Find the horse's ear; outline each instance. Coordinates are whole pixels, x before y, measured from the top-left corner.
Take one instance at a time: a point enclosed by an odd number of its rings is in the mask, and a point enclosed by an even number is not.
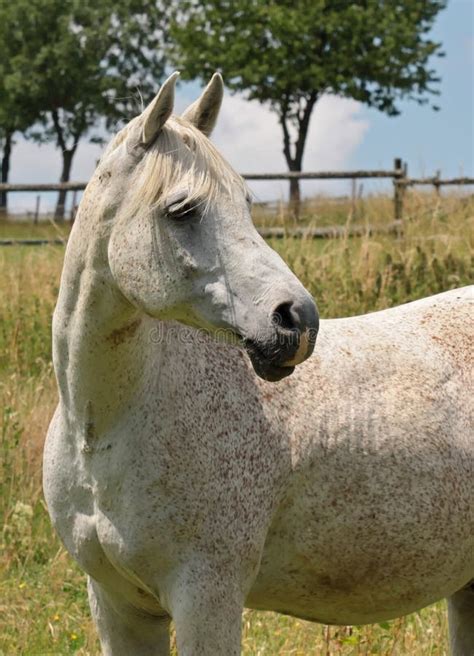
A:
[[[144,111],[143,114],[142,140],[144,145],[148,145],[156,138],[173,111],[174,101],[174,94],[176,81],[180,72],[174,72],[164,83],[156,96]]]
[[[197,101],[196,101],[183,113],[182,117],[191,123],[207,136],[210,136],[215,126],[222,101],[224,92],[224,85],[222,77],[219,73],[215,73],[200,97]]]

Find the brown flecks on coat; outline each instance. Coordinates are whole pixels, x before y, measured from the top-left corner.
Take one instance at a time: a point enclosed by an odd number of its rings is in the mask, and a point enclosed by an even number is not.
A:
[[[133,336],[140,325],[141,321],[139,318],[127,324],[113,331],[109,334],[107,338],[114,346],[118,346]]]

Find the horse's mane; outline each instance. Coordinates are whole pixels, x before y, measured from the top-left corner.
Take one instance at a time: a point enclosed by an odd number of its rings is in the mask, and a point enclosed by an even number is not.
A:
[[[182,205],[201,206],[203,214],[217,196],[224,191],[231,196],[238,190],[248,195],[248,191],[244,180],[224,159],[205,135],[188,122],[176,116],[172,116],[163,128],[158,137],[137,166],[131,182],[132,196],[127,210],[132,213],[145,207],[153,209],[159,205],[162,198],[179,189],[188,188],[188,194]]]

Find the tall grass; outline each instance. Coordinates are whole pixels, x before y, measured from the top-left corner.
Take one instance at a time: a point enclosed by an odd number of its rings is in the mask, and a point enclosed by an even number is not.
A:
[[[41,493],[41,453],[44,436],[54,407],[56,395],[51,366],[51,316],[58,288],[63,252],[62,246],[32,248],[14,247],[0,249],[0,508],[2,515],[0,563],[3,572],[0,587],[0,656],[54,654],[96,655],[100,652],[89,616],[83,575],[65,552],[51,530]],[[342,316],[375,310],[469,283],[473,278],[474,200],[452,197],[441,200],[430,195],[411,198],[412,207],[401,237],[381,235],[323,241],[284,239],[272,243],[314,295],[323,317]],[[405,618],[368,627],[326,627],[268,613],[246,611],[244,618],[244,654],[258,656],[378,655],[422,656],[447,654],[445,605],[441,603]],[[390,199],[379,198],[364,202],[365,218],[383,214],[388,221]],[[11,237],[18,227],[2,224],[0,234]],[[42,236],[56,230],[42,226]],[[28,226],[29,237],[35,228]]]

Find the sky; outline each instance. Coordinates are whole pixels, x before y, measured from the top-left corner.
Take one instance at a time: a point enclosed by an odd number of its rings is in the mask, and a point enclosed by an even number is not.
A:
[[[413,176],[433,175],[438,169],[445,178],[463,174],[474,177],[474,0],[449,0],[447,9],[440,13],[432,33],[433,38],[442,42],[446,56],[431,61],[441,78],[439,97],[433,100],[441,109],[436,113],[427,105],[421,106],[409,101],[400,103],[401,116],[390,117],[350,99],[326,96],[319,101],[313,113],[305,153],[303,170],[338,170],[392,168],[395,156],[407,162],[409,174]],[[212,138],[222,153],[239,172],[278,172],[287,170],[282,150],[281,129],[273,112],[255,101],[246,101],[243,96],[226,94],[218,123]],[[54,182],[59,179],[61,160],[59,151],[52,145],[38,146],[19,137],[13,151],[10,182]],[[85,181],[91,176],[102,148],[84,141],[80,144],[74,161],[71,179]],[[251,184],[257,200],[276,200],[287,196],[287,182],[256,182]],[[349,181],[303,182],[303,194],[308,195],[316,193],[349,193]],[[199,95],[200,85],[195,83],[179,83],[176,95],[176,112],[181,112]],[[36,194],[10,194],[10,206],[13,211],[33,210]],[[364,192],[383,191],[389,182],[364,180]],[[56,196],[44,194],[41,203],[42,211],[52,206]]]

